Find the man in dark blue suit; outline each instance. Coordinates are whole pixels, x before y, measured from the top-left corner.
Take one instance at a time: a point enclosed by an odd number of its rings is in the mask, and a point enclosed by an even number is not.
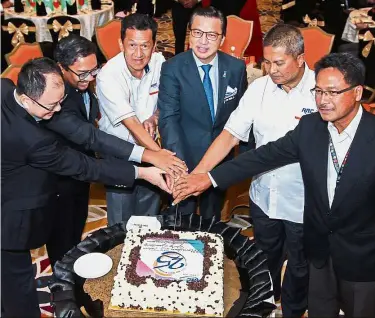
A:
[[[190,50],[180,54],[164,63],[162,67],[158,101],[158,107],[160,111],[159,128],[163,147],[176,153],[179,158],[185,161],[190,171],[195,168],[212,142],[221,132],[232,111],[236,108],[246,88],[246,73],[245,64],[240,60],[218,51],[225,38],[226,28],[226,20],[220,11],[212,7],[196,9],[193,14],[189,23],[190,35]],[[208,218],[214,215],[220,217],[224,197],[224,193],[215,189],[204,194],[200,198],[200,212],[203,217]],[[180,208],[184,214],[193,213],[196,207],[196,201],[192,200],[185,203]]]

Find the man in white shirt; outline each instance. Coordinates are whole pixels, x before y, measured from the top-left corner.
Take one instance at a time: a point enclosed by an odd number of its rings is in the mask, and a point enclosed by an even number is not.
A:
[[[157,23],[147,15],[137,13],[128,16],[122,20],[121,39],[119,43],[122,52],[110,60],[102,69],[97,78],[97,93],[101,115],[99,122],[99,128],[107,133],[114,135],[122,139],[154,151],[160,151],[159,145],[155,142],[156,128],[158,117],[156,106],[161,65],[164,61],[162,54],[154,52],[156,41]],[[125,224],[132,214],[137,215],[155,215],[159,213],[160,199],[158,190],[143,182],[138,182],[131,189],[107,188],[108,222],[110,226],[121,221]],[[173,170],[165,172],[173,174]]]
[[[320,113],[303,117],[295,129],[276,141],[267,144],[255,150],[247,152],[207,173],[196,175],[192,174],[179,180],[174,189],[175,204],[192,194],[197,195],[214,184],[223,189],[248,177],[292,163],[299,162],[301,167],[305,189],[304,226],[304,244],[306,256],[309,261],[309,288],[308,303],[309,317],[338,317],[340,308],[344,311],[346,317],[375,317],[375,205],[374,201],[375,183],[375,165],[373,159],[375,155],[375,117],[368,112],[364,112],[360,104],[365,76],[365,68],[362,62],[348,53],[336,53],[322,58],[316,65],[316,86],[312,90]]]
[[[266,35],[264,39],[264,62],[268,75],[257,79],[250,85],[241,100],[238,107],[233,111],[222,132],[215,140],[193,173],[208,172],[218,164],[239,141],[247,142],[252,127],[257,148],[283,136],[290,130],[294,129],[302,116],[316,111],[316,104],[313,96],[310,91],[315,85],[315,76],[313,71],[309,69],[304,60],[304,48],[303,37],[298,29],[289,25],[275,25]],[[274,285],[275,298],[279,299],[281,294],[282,309],[284,317],[301,317],[306,310],[307,304],[308,268],[303,249],[303,223],[304,189],[299,163],[295,163],[254,177],[251,184],[250,193],[251,202],[250,211],[253,221],[255,237],[260,248],[265,251],[268,257],[268,264]],[[281,289],[281,272],[285,257],[287,253],[288,262]]]

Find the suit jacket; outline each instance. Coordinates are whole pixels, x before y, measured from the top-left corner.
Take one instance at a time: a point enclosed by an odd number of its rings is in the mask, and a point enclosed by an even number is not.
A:
[[[162,66],[158,100],[157,104],[160,111],[159,128],[163,147],[175,152],[180,159],[185,160],[189,170],[194,169],[216,137],[221,133],[231,113],[237,106],[247,86],[246,71],[244,62],[219,51],[218,56],[219,77],[218,82],[218,103],[214,124],[212,121],[208,103],[198,69],[191,50],[188,50],[165,62]],[[225,96],[229,86],[233,89],[237,89],[237,94]]]
[[[375,281],[375,127],[375,116],[364,111],[359,125],[351,146],[349,155],[339,183],[330,209],[327,190],[327,174],[329,139],[327,123],[323,121],[318,113],[302,117],[301,121],[294,131],[290,131],[286,136],[259,148],[242,154],[233,160],[214,169],[211,174],[219,187],[227,187],[248,177],[291,163],[300,162],[305,188],[304,229],[305,251],[308,257],[313,263],[318,268],[324,265],[327,259],[331,257],[336,271],[341,279],[349,281]]]
[[[134,181],[135,173],[132,165],[122,160],[97,160],[84,155],[69,148],[60,145],[55,136],[42,127],[15,101],[12,90],[2,99],[1,108],[1,169],[2,173],[1,178],[2,191],[1,196],[1,205],[2,209],[1,218],[1,239],[2,249],[15,250],[25,250],[39,247],[46,243],[51,227],[51,218],[54,211],[54,204],[56,200],[56,174],[68,176],[85,181],[101,182],[114,185],[121,184],[131,187]]]

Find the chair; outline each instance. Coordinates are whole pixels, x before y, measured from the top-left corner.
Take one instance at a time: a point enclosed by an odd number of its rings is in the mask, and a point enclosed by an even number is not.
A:
[[[18,18],[11,18],[7,20],[1,19],[1,40],[2,58],[1,63],[2,71],[6,69],[8,65],[5,58],[5,54],[10,53],[14,47],[21,43],[27,42],[28,43],[32,43],[36,42],[36,28],[35,24],[31,21],[26,19]]]
[[[253,30],[253,21],[247,21],[233,15],[229,15],[227,18],[227,28],[226,37],[224,42],[220,49],[224,52],[235,56],[241,58],[243,57],[244,53],[250,42],[252,36]]]
[[[43,53],[39,44],[40,43],[34,42],[36,43],[23,43],[18,45],[9,53],[5,55],[5,58],[9,66],[10,65],[22,65],[32,59],[36,58],[43,57]]]
[[[300,29],[304,39],[305,49],[305,60],[310,69],[315,69],[315,63],[319,60],[324,56],[330,53],[334,41],[335,35],[327,33],[318,27],[311,26],[313,27],[308,27]]]
[[[69,36],[69,34],[74,33],[72,34],[80,35],[81,26],[80,22],[81,21],[76,18],[69,16],[54,16],[56,17],[52,17],[47,20],[47,26],[49,30],[54,44],[55,44],[63,38]]]
[[[118,43],[118,39],[120,39],[121,29],[121,20],[114,19],[101,26],[96,27],[95,32],[97,43],[100,50],[108,62],[108,60],[117,55],[121,51]]]
[[[13,81],[14,84],[17,85],[18,77],[18,75],[21,69],[21,66],[19,65],[11,65],[7,67],[1,75],[1,78],[7,78]]]

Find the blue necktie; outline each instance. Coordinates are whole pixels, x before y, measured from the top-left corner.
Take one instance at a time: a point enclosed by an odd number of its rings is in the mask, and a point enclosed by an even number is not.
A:
[[[203,65],[201,66],[204,72],[203,84],[205,92],[209,106],[212,120],[213,123],[215,119],[214,101],[213,94],[213,89],[211,80],[209,74],[210,68],[211,70],[212,65],[208,64],[207,65]]]

